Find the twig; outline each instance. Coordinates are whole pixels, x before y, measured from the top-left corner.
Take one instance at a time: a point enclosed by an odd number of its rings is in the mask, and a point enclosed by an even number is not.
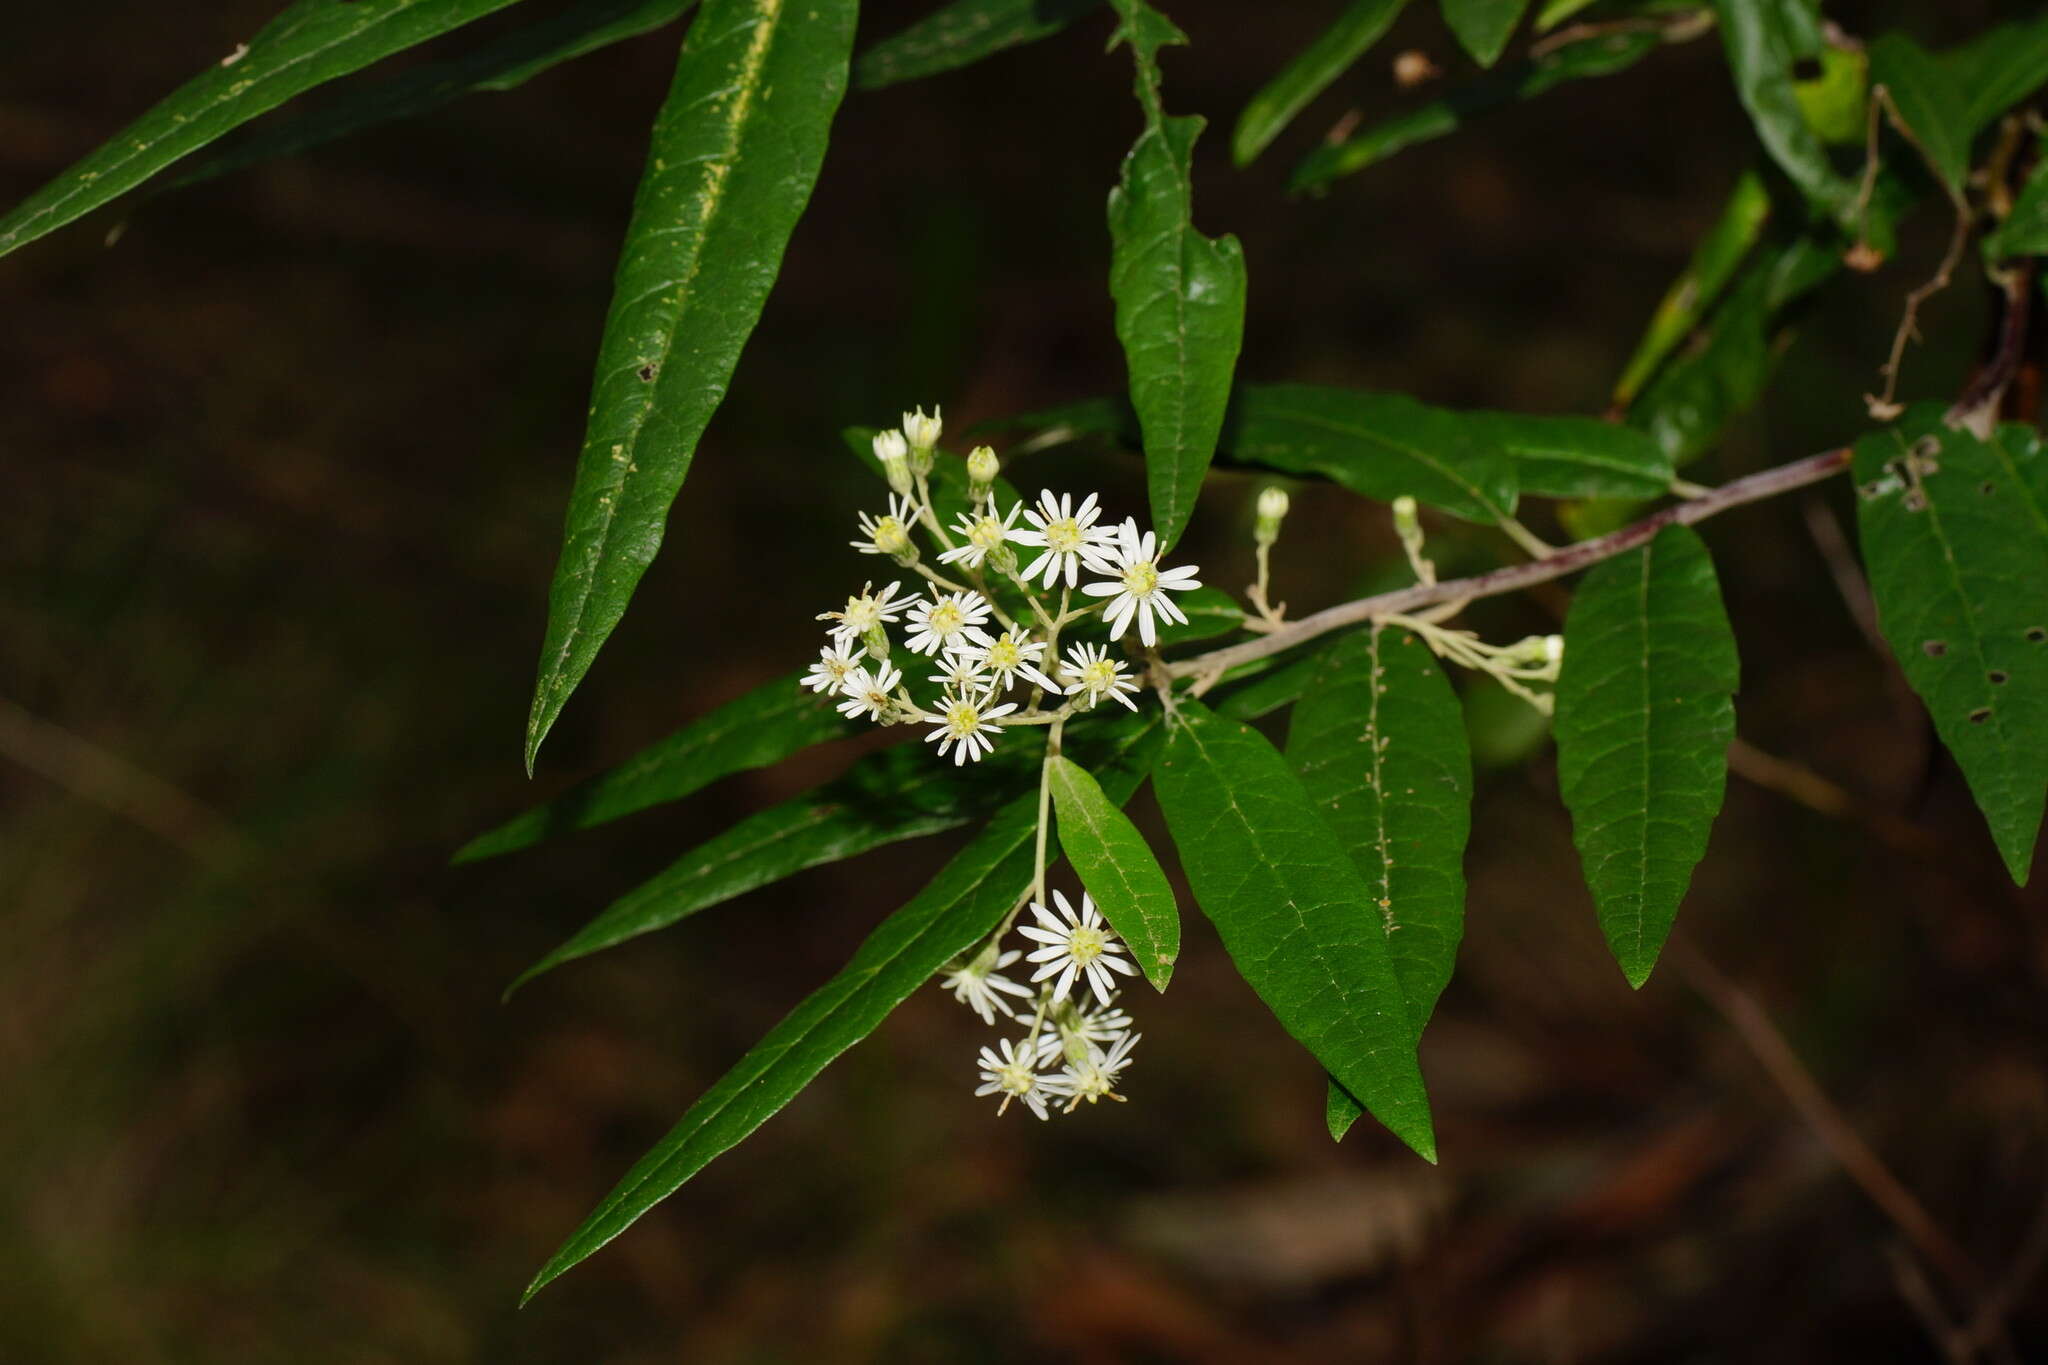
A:
[[[2036,261],[2031,256],[2008,264],[1996,275],[2004,298],[1995,352],[1944,416],[1948,425],[1966,427],[1981,440],[1989,440],[2005,393],[2023,363]]]
[[[1886,380],[1883,395],[1865,397],[1873,416],[1886,421],[1900,412],[1895,400],[1899,370],[1908,338],[1916,338],[1918,309],[1927,300],[1948,287],[1967,245],[1970,223],[1970,208],[1960,188],[1950,183],[1898,109],[1887,87],[1879,83],[1871,88],[1872,142],[1864,185],[1858,200],[1859,220],[1867,210],[1870,188],[1874,184],[1876,160],[1875,135],[1876,109],[1881,103],[1894,130],[1916,150],[1947,194],[1956,213],[1949,245],[1933,277],[1909,293],[1887,362],[1880,369]]]
[[[1168,664],[1169,675],[1182,678],[1213,674],[1290,649],[1332,631],[1441,602],[1501,595],[1559,578],[1649,543],[1667,525],[1692,525],[1720,512],[1821,481],[1847,468],[1852,452],[1840,448],[1734,480],[1702,496],[1669,506],[1609,535],[1563,547],[1548,556],[1471,577],[1412,586],[1334,606],[1295,621],[1260,638]]]
[[[1927,1337],[1952,1365],[1968,1365],[1975,1353],[1961,1348],[1959,1333],[1919,1265],[1905,1245],[1893,1239],[1885,1248],[1892,1272],[1894,1285],[1900,1296],[1913,1311]]]
[[[1737,737],[1728,748],[1729,770],[1755,785],[1773,791],[1830,818],[1857,820],[1867,825],[1889,845],[1903,852],[1925,857],[1940,854],[1946,845],[1932,833],[1887,811],[1874,808],[1834,782],[1807,767],[1766,752]]]
[[[1890,652],[1881,632],[1874,597],[1838,520],[1832,510],[1820,496],[1814,495],[1805,500],[1803,509],[1811,538],[1822,557],[1853,620],[1872,648],[1882,657],[1889,658]]]

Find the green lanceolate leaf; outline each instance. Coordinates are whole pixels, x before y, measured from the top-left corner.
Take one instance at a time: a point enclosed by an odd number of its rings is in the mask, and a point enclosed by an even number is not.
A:
[[[1192,227],[1191,149],[1205,122],[1197,117],[1167,118],[1160,102],[1155,54],[1159,42],[1180,40],[1177,31],[1141,0],[1117,0],[1138,69],[1137,88],[1148,126],[1125,159],[1119,185],[1108,197],[1108,219],[1113,245],[1110,279],[1117,331],[1127,361],[1131,402],[1142,428],[1153,525],[1163,550],[1170,548],[1188,523],[1211,459],[1229,400],[1232,375],[1242,340],[1246,282],[1243,253],[1235,237],[1206,238]]]
[[[2048,156],[2037,163],[2007,217],[1997,230],[1987,235],[1983,244],[1984,258],[1990,262],[2027,255],[2048,255]]]
[[[1652,438],[1640,430],[1588,417],[1484,413],[1470,415],[1489,441],[1510,456],[1522,492],[1558,498],[1653,498],[1668,491],[1674,475],[1671,459]]]
[[[692,1106],[673,1129],[641,1159],[537,1274],[525,1293],[527,1298],[597,1250],[794,1098],[832,1060],[873,1031],[891,1010],[949,961],[990,933],[1031,884],[1037,796],[1030,792],[1012,801],[912,900],[885,920],[863,943],[846,967],[799,1005]],[[1127,799],[1142,779],[1149,750],[1128,766],[1102,773],[1105,787],[1116,800]]]
[[[713,711],[610,770],[472,840],[455,855],[455,863],[471,862],[524,848],[556,835],[598,825],[659,804],[682,799],[726,775],[771,765],[811,745],[855,733],[857,727],[834,712],[828,700],[802,688],[800,674],[792,674],[765,685]]]
[[[1945,426],[1939,405],[1916,405],[1893,427],[1860,440],[1854,456],[1862,547],[1883,633],[1967,779],[2014,881],[2026,883],[2048,791],[2048,455],[2038,434],[2018,424],[1999,427],[1989,442]]]
[[[300,0],[214,67],[194,79],[0,220],[0,256],[48,233],[141,184],[166,167],[300,93],[505,7],[515,0]]]
[[[1759,239],[1773,207],[1762,177],[1752,170],[1742,174],[1716,222],[1700,242],[1686,268],[1660,302],[1614,390],[1613,402],[1624,409],[1630,404],[1673,351],[1700,324]]]
[[[1739,663],[1710,558],[1696,534],[1672,525],[1641,550],[1595,567],[1576,592],[1566,620],[1564,660],[1554,699],[1560,789],[1573,820],[1574,838],[1606,937],[1631,986],[1642,986],[1656,963],[1722,801]]]
[[[1491,67],[1500,55],[1527,7],[1530,0],[1441,0],[1443,17],[1463,48],[1482,66]]]
[[[1103,0],[956,0],[863,52],[854,63],[854,82],[860,89],[875,89],[964,67],[1001,51],[1055,34],[1076,18],[1101,5]]]
[[[1233,134],[1232,149],[1234,163],[1240,167],[1247,165],[1277,136],[1298,113],[1350,67],[1385,33],[1407,0],[1353,0],[1341,17],[1251,98],[1240,115]]]
[[[1427,646],[1402,630],[1383,628],[1355,632],[1324,653],[1321,667],[1292,714],[1286,753],[1306,793],[1361,875],[1379,914],[1391,962],[1419,1036],[1451,974],[1462,931],[1465,889],[1462,861],[1470,823],[1471,763],[1461,705]]]
[[[1302,385],[1246,386],[1233,408],[1224,444],[1236,460],[1299,474],[1318,474],[1365,496],[1388,501],[1404,493],[1452,515],[1475,522],[1490,523],[1513,514],[1518,492],[1516,465],[1465,416],[1426,406],[1404,395]]]
[[[2048,83],[2048,14],[2006,24],[1984,32],[1962,46],[1940,55],[1956,84],[1967,92],[1967,133],[1972,139],[2013,106]]]
[[[529,771],[543,738],[615,625],[661,542],[668,510],[766,299],[791,232],[807,201],[845,85],[856,0],[706,0],[684,44],[675,79],[657,122],[616,274],[613,301],[600,348],[589,423],[570,501],[563,551],[556,571],[525,748]]]
[[[1290,179],[1290,190],[1300,192],[1324,189],[1333,181],[1371,166],[1410,146],[1450,135],[1479,115],[1537,96],[1564,82],[1618,73],[1632,66],[1663,44],[1655,33],[1630,31],[1604,34],[1565,44],[1537,59],[1503,66],[1497,73],[1401,115],[1363,129],[1339,141],[1319,147],[1299,164]]]
[[[1889,33],[1880,37],[1870,48],[1872,86],[1882,85],[1929,166],[1952,193],[1960,193],[1969,168],[1972,134],[1969,124],[1969,95],[1945,67],[1921,47],[1900,33]]]
[[[1818,135],[1805,119],[1796,93],[1795,68],[1801,60],[1818,58],[1821,45],[1809,0],[1715,0],[1726,52],[1738,94],[1766,150],[1788,178],[1829,215],[1843,220],[1853,214],[1856,186],[1835,170]]]
[[[349,83],[321,107],[263,124],[201,156],[175,181],[177,186],[190,185],[270,160],[287,157],[373,127],[424,114],[474,92],[512,90],[543,71],[609,45],[653,30],[675,21],[696,0],[584,0],[568,10],[508,34],[459,57],[417,65],[397,75],[374,81],[365,76]]]
[[[1434,1140],[1415,1050],[1416,1030],[1389,957],[1383,915],[1363,879],[1280,754],[1255,730],[1184,700],[1153,778],[1155,789],[1196,898],[1242,974],[1289,1032],[1388,1127],[1428,1160],[1434,1160]]]
[[[1179,916],[1172,889],[1142,835],[1085,769],[1059,754],[1047,761],[1046,773],[1057,815],[1061,846],[1084,886],[1112,927],[1122,936],[1147,979],[1158,990],[1165,991],[1180,949]]]

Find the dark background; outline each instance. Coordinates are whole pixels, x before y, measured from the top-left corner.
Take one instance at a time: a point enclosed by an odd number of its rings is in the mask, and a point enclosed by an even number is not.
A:
[[[1678,962],[1630,993],[1593,925],[1546,746],[1510,707],[1480,728],[1506,760],[1479,773],[1466,945],[1424,1049],[1444,1161],[1429,1169],[1368,1122],[1339,1147],[1323,1133],[1321,1075],[1239,982],[1194,907],[1173,993],[1130,1000],[1145,1035],[1125,1103],[1041,1127],[970,1096],[980,1023],[928,988],[761,1131],[521,1313],[520,1286],[633,1159],[943,859],[936,840],[816,871],[553,974],[500,1005],[509,978],[680,850],[844,765],[833,749],[515,859],[450,870],[465,838],[812,655],[823,611],[867,568],[841,546],[876,494],[835,433],[938,400],[950,426],[1116,389],[1123,377],[1107,296],[1103,198],[1139,120],[1103,14],[1052,40],[945,77],[847,99],[818,191],[636,602],[525,781],[518,746],[614,252],[679,33],[660,32],[404,125],[75,225],[0,262],[0,1358],[11,1361],[1930,1360],[1915,1276],[1961,1299],[1860,1189]],[[2023,1260],[2048,1183],[2042,895],[2007,886],[1965,789],[1843,603],[1808,507],[1852,516],[1838,487],[1732,513],[1707,525],[1744,657],[1743,764],[1681,920],[1680,937],[1755,997],[1857,1130],[1991,1282]],[[1244,239],[1252,292],[1242,374],[1405,390],[1437,403],[1596,413],[1650,310],[1754,150],[1712,37],[1400,156],[1309,202],[1283,197],[1285,171],[1346,109],[1392,109],[1391,56],[1421,46],[1460,81],[1472,73],[1424,3],[1246,174],[1227,168],[1227,128],[1243,102],[1338,6],[1171,4],[1194,45],[1165,54],[1168,107],[1211,117],[1198,165],[1197,221]],[[12,204],[265,22],[269,0],[15,7],[0,68],[0,200]],[[1711,483],[1855,434],[1906,290],[1930,269],[1946,229],[1924,213],[1893,266],[1831,287],[1784,357],[1773,396],[1690,476]],[[1348,596],[1395,555],[1381,508],[1310,488],[1276,556],[1277,594],[1305,610]],[[1981,344],[1986,290],[1974,269],[1931,309],[1905,394],[1953,395]],[[1219,586],[1249,579],[1248,481],[1222,477],[1186,545]],[[1853,33],[1897,23],[1938,46],[2025,4],[1831,5]],[[1117,515],[1143,507],[1140,471],[1113,456],[1073,451],[1012,469],[1021,484],[1102,487]],[[1485,604],[1472,618],[1495,639],[1550,628],[1562,591]],[[2033,1282],[2016,1287],[2019,1351],[2048,1353],[2048,1313]],[[875,3],[862,41],[901,29],[925,4]],[[1447,563],[1492,552],[1444,529]]]

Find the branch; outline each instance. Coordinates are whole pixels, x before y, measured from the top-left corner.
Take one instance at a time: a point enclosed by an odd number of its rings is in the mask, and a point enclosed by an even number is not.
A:
[[[1698,497],[1668,507],[1608,535],[1562,548],[1546,557],[1467,578],[1413,586],[1334,606],[1298,620],[1257,639],[1181,660],[1166,666],[1175,679],[1210,675],[1287,650],[1332,631],[1443,602],[1502,595],[1565,576],[1648,543],[1667,525],[1691,525],[1725,510],[1818,482],[1847,468],[1852,452],[1845,446],[1732,481]]]

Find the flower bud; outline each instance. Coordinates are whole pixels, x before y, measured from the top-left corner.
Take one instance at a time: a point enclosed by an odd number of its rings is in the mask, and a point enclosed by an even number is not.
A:
[[[935,406],[933,414],[928,417],[924,414],[921,407],[902,416],[902,430],[912,451],[928,453],[936,446],[942,431],[941,409]]]
[[[981,445],[973,448],[967,458],[967,469],[970,481],[970,496],[976,499],[986,496],[1000,469],[1000,463],[991,446]]]
[[[872,444],[873,452],[881,463],[890,488],[900,496],[909,497],[913,486],[907,461],[908,445],[901,431],[892,429],[875,434]]]
[[[1544,650],[1546,662],[1554,665],[1561,664],[1564,648],[1564,641],[1561,635],[1554,634],[1544,637]]]
[[[1254,532],[1255,544],[1267,548],[1276,543],[1280,533],[1281,524],[1289,509],[1290,501],[1288,493],[1280,487],[1272,486],[1261,491],[1257,499]]]
[[[862,638],[863,644],[870,655],[880,661],[885,661],[890,657],[891,645],[886,629],[879,623],[867,629]]]
[[[1402,495],[1393,500],[1391,507],[1397,531],[1404,542],[1421,536],[1418,504],[1412,496]]]

